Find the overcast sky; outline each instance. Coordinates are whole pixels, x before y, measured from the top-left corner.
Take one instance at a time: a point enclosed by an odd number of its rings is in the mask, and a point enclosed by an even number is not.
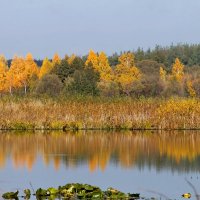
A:
[[[85,55],[91,48],[97,51],[104,51],[109,54],[126,50],[132,50],[141,47],[145,49],[155,47],[156,44],[163,46],[180,43],[199,43],[200,39],[200,0],[0,0],[0,54],[4,54],[8,58],[12,57],[16,54],[24,56],[27,52],[31,52],[35,58],[51,57],[57,51],[62,57],[66,54],[72,54]]]

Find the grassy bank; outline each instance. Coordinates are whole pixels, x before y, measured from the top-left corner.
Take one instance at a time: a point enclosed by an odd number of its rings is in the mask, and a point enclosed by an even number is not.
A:
[[[43,130],[48,129],[59,129],[66,130],[71,129],[76,130],[85,129],[105,129],[107,130],[114,129],[118,130],[123,129],[200,129],[200,101],[197,99],[185,99],[175,98],[166,100],[162,99],[132,99],[128,98],[122,99],[103,99],[91,98],[83,99],[79,98],[73,99],[58,100],[42,99],[38,100],[36,99],[27,98],[23,99],[0,99],[0,129],[39,129]]]

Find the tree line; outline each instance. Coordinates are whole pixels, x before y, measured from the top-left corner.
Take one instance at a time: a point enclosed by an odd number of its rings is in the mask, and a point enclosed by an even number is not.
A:
[[[153,50],[143,51],[141,48],[134,52],[129,51],[118,54],[114,54],[109,57],[103,52],[97,53],[91,49],[87,56],[80,57],[75,55],[67,56],[61,59],[57,53],[52,59],[45,58],[43,61],[36,61],[30,52],[25,58],[16,56],[11,60],[7,60],[2,54],[0,57],[0,95],[8,94],[13,95],[46,95],[50,96],[67,95],[81,95],[104,96],[131,96],[136,97],[145,96],[149,97],[160,96],[167,97],[176,95],[179,96],[189,96],[193,97],[200,96],[200,49],[200,45],[181,45],[172,46],[164,48],[158,46]]]

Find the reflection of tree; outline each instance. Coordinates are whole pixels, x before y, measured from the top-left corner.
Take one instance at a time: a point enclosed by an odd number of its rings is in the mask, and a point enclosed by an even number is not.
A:
[[[42,156],[44,164],[47,166],[52,163],[57,171],[62,163],[71,168],[84,163],[88,163],[89,170],[92,172],[99,168],[104,171],[109,162],[113,162],[118,164],[125,168],[135,167],[142,168],[146,166],[151,167],[156,167],[157,171],[163,168],[169,168],[172,170],[199,170],[200,158],[200,134],[191,131],[187,133],[181,132],[174,132],[152,133],[148,132],[140,133],[133,132],[121,133],[106,133],[98,132],[71,134],[57,133],[45,134],[37,133],[26,134],[2,133],[0,136],[0,168],[4,167],[7,158],[11,157],[13,164],[15,168],[25,167],[30,170],[31,170],[38,156]]]

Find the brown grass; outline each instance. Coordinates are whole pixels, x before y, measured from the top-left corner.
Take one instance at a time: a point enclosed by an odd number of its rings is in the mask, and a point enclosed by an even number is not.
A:
[[[61,129],[66,130],[71,129],[75,130],[82,129],[114,129],[118,130],[123,129],[200,129],[200,103],[198,99],[171,99],[167,100],[149,99],[135,100],[137,99],[107,100],[90,99],[86,100],[68,100],[64,101],[42,100],[25,99],[18,101],[0,101],[0,129]]]

